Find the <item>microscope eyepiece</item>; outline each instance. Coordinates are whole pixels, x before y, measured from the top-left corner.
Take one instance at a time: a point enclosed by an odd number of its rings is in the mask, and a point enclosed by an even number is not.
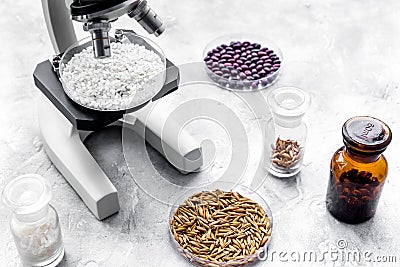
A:
[[[165,28],[164,28],[162,19],[147,5],[147,1],[146,0],[142,0],[132,11],[127,14],[131,17],[135,19],[149,34],[155,34],[153,35],[158,36],[160,35],[164,32]]]

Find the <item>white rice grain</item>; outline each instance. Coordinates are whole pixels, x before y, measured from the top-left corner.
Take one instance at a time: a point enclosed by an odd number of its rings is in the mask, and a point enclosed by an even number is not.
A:
[[[93,51],[91,46],[74,55],[66,65],[62,71],[62,78],[64,85],[64,89],[70,98],[77,103],[86,107],[98,110],[122,110],[137,106],[151,99],[161,88],[164,82],[164,73],[165,66],[159,55],[143,46],[135,44],[115,43],[111,43],[111,49],[112,53],[111,57],[99,59],[94,58]]]

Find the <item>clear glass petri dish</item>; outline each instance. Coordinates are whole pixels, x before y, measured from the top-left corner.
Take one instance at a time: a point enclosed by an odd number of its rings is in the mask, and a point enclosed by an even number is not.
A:
[[[280,48],[274,42],[262,37],[263,36],[248,34],[238,33],[236,34],[231,34],[219,37],[207,44],[203,52],[203,57],[205,65],[205,69],[209,77],[223,88],[235,91],[250,91],[266,89],[275,83],[279,77],[282,70],[283,62],[283,54]],[[231,47],[227,52],[227,46]]]
[[[120,45],[127,45],[138,46],[145,49],[145,53],[152,55],[153,62],[147,58],[141,59],[139,53],[133,57],[127,54],[125,58],[122,48],[115,56],[111,48],[111,58],[93,59],[89,58],[90,62],[80,63],[78,68],[73,65],[68,66],[77,55],[85,50],[93,55],[92,48],[92,41],[90,37],[81,40],[67,49],[60,60],[59,71],[59,76],[65,92],[70,99],[76,103],[84,107],[95,110],[104,111],[120,111],[132,109],[148,102],[161,90],[164,85],[166,76],[166,59],[163,51],[156,43],[145,37],[128,32],[124,32],[118,39],[111,38],[111,46]],[[143,60],[144,69],[135,69],[135,64],[125,65],[130,63],[130,60]],[[157,62],[157,68],[154,67],[151,75],[145,74],[145,69],[155,62]],[[97,86],[100,84],[104,86]]]
[[[224,267],[232,267],[245,266],[258,260],[264,256],[271,241],[273,230],[273,219],[271,209],[265,200],[257,193],[253,190],[243,185],[227,182],[219,181],[209,184],[200,186],[196,188],[188,190],[179,197],[178,198],[172,207],[169,216],[169,230],[170,240],[172,244],[183,257],[195,266]],[[180,205],[184,203],[187,199],[195,194],[206,191],[208,192],[217,190],[236,192],[259,204],[269,219],[271,232],[267,242],[252,254],[244,258],[233,259],[228,261],[214,261],[205,259],[197,255],[182,247],[176,239],[175,241],[174,235],[171,229],[171,221]]]

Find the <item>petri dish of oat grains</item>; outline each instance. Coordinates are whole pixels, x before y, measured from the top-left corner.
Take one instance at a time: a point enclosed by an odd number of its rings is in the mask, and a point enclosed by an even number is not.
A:
[[[246,186],[224,182],[216,182],[212,184],[189,190],[177,199],[171,210],[169,218],[169,230],[171,242],[182,256],[196,266],[210,266],[214,267],[221,266],[245,266],[258,260],[262,253],[266,253],[272,235],[273,223],[271,210],[263,198],[254,191]]]

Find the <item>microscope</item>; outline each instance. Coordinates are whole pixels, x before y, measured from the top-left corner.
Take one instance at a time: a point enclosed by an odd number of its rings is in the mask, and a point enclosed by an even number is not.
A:
[[[76,0],[72,2],[61,0],[41,0],[48,32],[56,55],[52,60],[43,61],[36,66],[33,76],[35,84],[42,93],[38,105],[38,115],[43,144],[46,152],[52,162],[81,198],[94,215],[100,220],[106,218],[119,211],[120,207],[117,190],[92,156],[83,143],[88,135],[110,125],[127,125],[166,158],[175,167],[184,174],[198,170],[203,164],[202,152],[200,143],[184,130],[180,132],[179,138],[163,133],[168,132],[168,127],[174,128],[183,126],[172,123],[165,125],[167,118],[166,114],[152,114],[148,116],[152,103],[177,89],[179,84],[179,69],[167,59],[165,80],[164,85],[157,94],[149,101],[139,106],[120,111],[104,111],[92,110],[81,106],[71,100],[65,93],[57,72],[60,57],[71,46],[78,43],[72,21],[76,21],[82,23],[83,30],[90,33],[94,57],[100,59],[112,56],[110,31],[112,23],[125,14],[134,19],[150,34],[157,36],[163,33],[164,29],[162,20],[148,5],[146,0]],[[118,30],[118,34],[122,33],[130,30]]]

